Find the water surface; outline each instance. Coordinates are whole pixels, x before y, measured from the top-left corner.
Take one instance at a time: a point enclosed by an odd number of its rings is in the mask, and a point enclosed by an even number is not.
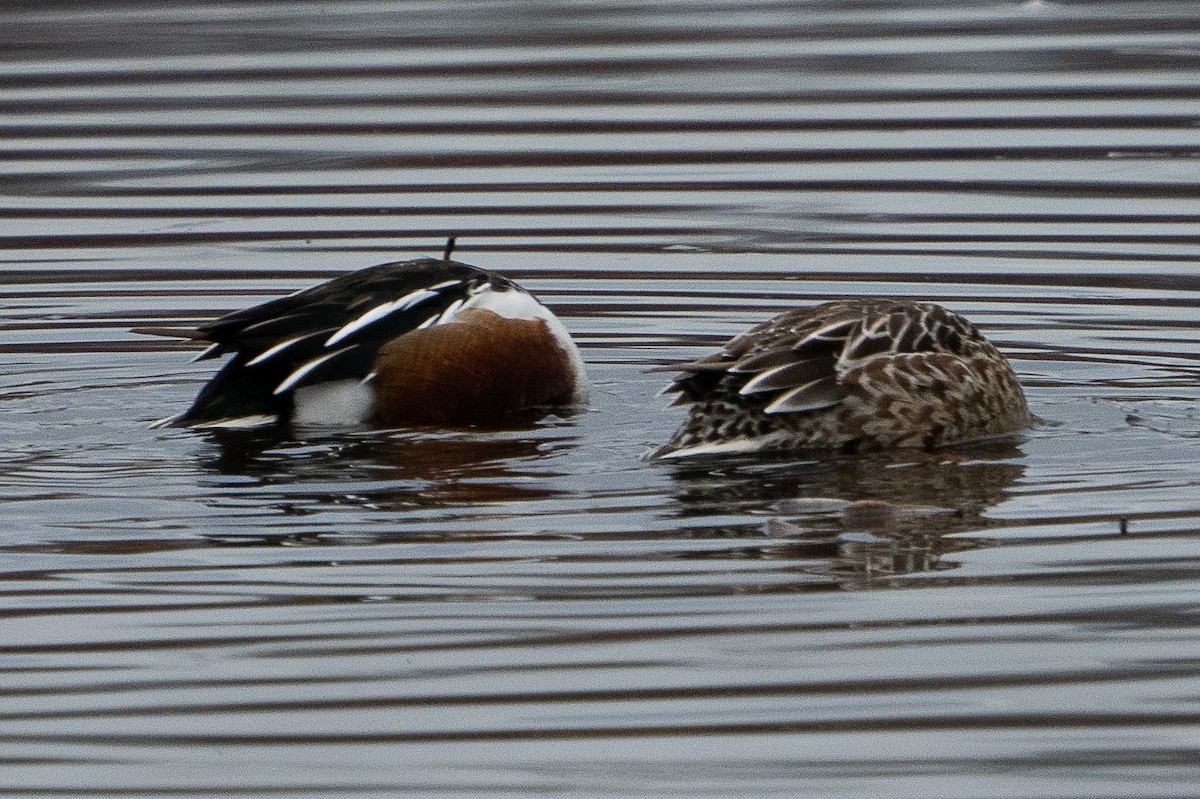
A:
[[[1162,797],[1198,795],[1200,408],[1198,401],[1200,17],[1190,2],[677,3],[149,3],[10,6],[0,38],[0,519],[0,796],[902,797]],[[364,431],[267,437],[150,429],[149,422],[183,409],[213,369],[187,348],[129,333],[137,325],[190,325],[366,265],[439,252],[446,236],[459,236],[458,258],[515,277],[552,305],[581,344],[595,387],[588,409],[506,431]],[[837,297],[879,294],[936,300],[972,318],[1010,355],[1042,422],[1022,437],[928,454],[753,458],[674,464],[645,460],[679,422],[651,365],[695,357],[776,312]]]

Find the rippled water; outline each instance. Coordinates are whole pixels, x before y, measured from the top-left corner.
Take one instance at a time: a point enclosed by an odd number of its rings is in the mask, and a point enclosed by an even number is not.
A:
[[[0,796],[1157,797],[1200,795],[1200,402],[1200,233],[1200,14],[1192,2],[502,2],[8,4],[0,46],[0,658]],[[148,428],[149,421],[183,409],[212,369],[183,348],[128,333],[135,325],[189,324],[374,263],[435,252],[454,233],[460,259],[517,277],[555,308],[581,343],[596,389],[586,412],[506,432],[374,432],[285,440]],[[973,319],[1011,355],[1042,423],[1018,440],[925,454],[657,463],[642,458],[679,423],[650,365],[690,357],[786,308],[857,293],[936,299]]]

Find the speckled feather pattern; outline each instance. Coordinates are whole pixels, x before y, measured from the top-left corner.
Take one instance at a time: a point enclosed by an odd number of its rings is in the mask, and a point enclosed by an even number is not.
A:
[[[675,367],[682,373],[667,391],[678,394],[677,404],[690,405],[689,417],[658,455],[675,456],[712,451],[748,451],[774,449],[829,449],[863,451],[900,447],[933,447],[1011,432],[1028,425],[1029,413],[1019,382],[1005,357],[969,321],[935,304],[883,299],[844,300],[785,313],[732,340],[718,354]]]

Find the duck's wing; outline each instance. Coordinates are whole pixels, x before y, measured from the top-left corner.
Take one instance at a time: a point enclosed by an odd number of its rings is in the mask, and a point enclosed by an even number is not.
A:
[[[235,352],[252,359],[290,339],[326,331],[332,335],[352,325],[339,340],[381,338],[387,340],[416,327],[435,313],[441,313],[460,291],[490,283],[509,283],[503,278],[465,264],[431,259],[418,259],[363,269],[297,293],[226,315],[197,328],[198,336],[218,346],[207,358]]]
[[[310,289],[224,316],[196,329],[195,337],[211,343],[198,359],[234,356],[201,391],[190,410],[176,422],[181,423],[262,415],[286,416],[291,406],[291,393],[305,386],[333,380],[366,379],[371,373],[379,348],[388,341],[452,314],[467,298],[489,286],[505,289],[513,285],[503,278],[465,264],[431,259],[422,259],[368,268],[333,280]]]
[[[956,354],[980,336],[967,321],[933,304],[882,300],[836,302],[785,313],[730,341],[721,351],[709,357],[668,367],[681,373],[663,393],[678,394],[674,404],[690,404],[717,394],[737,395],[769,414],[812,411],[837,405],[847,394],[846,377],[871,360],[915,353]]]

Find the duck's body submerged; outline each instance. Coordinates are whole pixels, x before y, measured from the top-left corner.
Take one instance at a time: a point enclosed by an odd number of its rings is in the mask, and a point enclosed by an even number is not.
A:
[[[372,424],[383,426],[495,424],[524,409],[580,403],[587,397],[586,377],[578,350],[557,318],[526,291],[502,276],[455,261],[426,258],[366,268],[292,295],[222,317],[189,333],[187,337],[212,343],[197,359],[233,356],[199,394],[190,409],[161,424],[203,426],[252,426],[285,423],[336,425]]]
[[[662,457],[771,450],[829,449],[852,452],[902,447],[929,448],[1017,431],[1030,422],[1026,401],[1013,370],[1002,354],[965,319],[934,304],[884,299],[863,299],[833,302],[783,314],[734,339],[713,356],[672,367],[682,373],[666,391],[679,394],[675,404],[691,405],[689,416],[670,442],[655,454]]]

